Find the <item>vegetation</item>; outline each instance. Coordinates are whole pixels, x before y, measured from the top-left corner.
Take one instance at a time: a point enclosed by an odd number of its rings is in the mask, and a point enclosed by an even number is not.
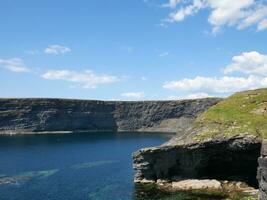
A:
[[[203,140],[220,136],[224,136],[227,137],[236,135],[247,134],[258,136],[262,138],[267,138],[267,88],[263,89],[253,90],[237,93],[233,95],[214,106],[197,118],[194,129],[197,133],[196,140]]]

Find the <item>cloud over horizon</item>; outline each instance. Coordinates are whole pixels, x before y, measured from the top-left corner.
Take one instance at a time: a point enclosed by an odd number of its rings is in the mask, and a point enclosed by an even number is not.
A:
[[[128,99],[132,99],[139,100],[144,98],[145,97],[145,93],[143,92],[125,92],[127,93],[122,93],[121,96]]]
[[[223,72],[227,74],[235,72],[239,72],[245,76],[230,76],[212,77],[198,76],[194,78],[185,78],[180,80],[174,81],[167,81],[163,84],[163,88],[170,90],[193,92],[202,92],[219,94],[223,94],[232,93],[243,90],[256,89],[256,88],[267,87],[267,56],[254,51],[250,52],[244,52],[239,55],[233,57],[232,62],[223,69]]]
[[[212,95],[202,92],[198,93],[193,93],[183,96],[175,96],[173,95],[168,97],[167,99],[170,100],[175,100],[190,99],[194,99],[205,98],[212,97]]]

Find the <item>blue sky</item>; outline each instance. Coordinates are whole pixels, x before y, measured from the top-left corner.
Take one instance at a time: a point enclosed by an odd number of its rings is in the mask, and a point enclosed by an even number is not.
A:
[[[0,97],[49,97],[115,100],[146,100],[191,98],[213,96],[227,96],[237,91],[262,87],[267,87],[267,2],[263,0],[242,0],[233,2],[229,0],[92,0],[56,0],[37,1],[33,0],[2,0],[0,16],[1,31],[0,40]]]

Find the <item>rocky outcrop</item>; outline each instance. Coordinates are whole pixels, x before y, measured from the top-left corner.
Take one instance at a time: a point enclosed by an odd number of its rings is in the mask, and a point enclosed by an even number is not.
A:
[[[267,198],[267,140],[263,140],[262,145],[261,156],[258,161],[259,163],[258,173],[257,176],[259,183],[259,199],[262,200],[266,200]]]
[[[242,136],[236,136],[229,138],[220,138],[202,142],[191,142],[178,145],[156,147],[152,148],[142,149],[134,153],[133,157],[134,161],[134,168],[137,172],[135,178],[135,183],[148,183],[159,182],[163,180],[172,181],[191,179],[212,179],[234,181],[241,181],[253,186],[257,186],[256,173],[258,164],[257,160],[260,154],[261,142],[257,137],[246,135]]]
[[[166,190],[166,189],[170,191],[179,192],[187,192],[189,191],[201,194],[212,194],[223,195],[226,197],[231,197],[228,199],[241,199],[241,197],[251,197],[251,199],[255,199],[258,195],[258,190],[242,182],[230,181],[220,181],[213,179],[214,180],[206,179],[201,180],[197,179],[187,179],[189,180],[174,181],[170,183],[160,183],[158,187]],[[225,198],[223,199],[227,199],[229,198]]]
[[[133,102],[111,101],[70,100],[62,99],[0,99],[0,133],[20,133],[43,132],[66,131],[70,132],[79,131],[153,131],[176,132],[187,128],[198,115],[206,110],[211,106],[221,100],[217,98],[207,98],[207,99],[172,101],[151,101]]]

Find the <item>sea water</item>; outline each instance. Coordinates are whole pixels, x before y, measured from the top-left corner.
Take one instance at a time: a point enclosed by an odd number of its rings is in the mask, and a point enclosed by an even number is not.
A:
[[[169,134],[159,133],[105,133],[99,132],[95,133],[52,134],[34,135],[0,136],[0,199],[3,200],[133,200],[172,199],[188,200],[197,199],[207,199],[179,193],[172,195],[162,193],[155,190],[151,190],[143,189],[133,184],[134,171],[132,167],[132,153],[141,148],[155,146],[162,144],[171,137]]]

